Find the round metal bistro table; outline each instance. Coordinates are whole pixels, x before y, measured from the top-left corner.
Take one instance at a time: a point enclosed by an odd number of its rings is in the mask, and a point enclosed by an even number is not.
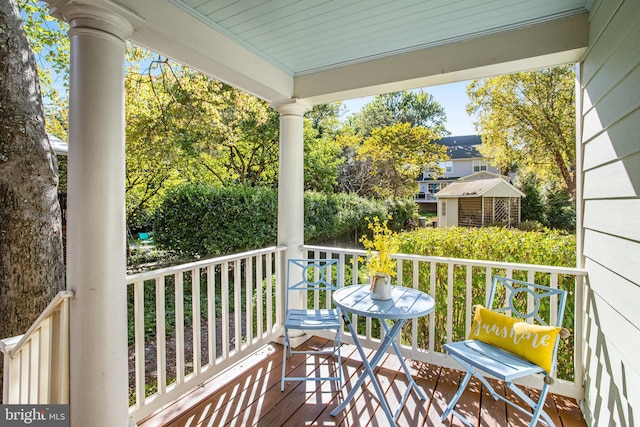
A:
[[[380,405],[384,411],[391,425],[395,426],[397,418],[411,390],[415,389],[420,399],[427,400],[423,391],[414,381],[395,340],[407,320],[424,316],[432,312],[435,306],[434,299],[426,293],[410,288],[398,286],[393,286],[390,300],[372,300],[369,285],[354,285],[341,288],[334,292],[332,299],[341,312],[343,319],[349,330],[364,364],[364,371],[342,403],[331,412],[332,417],[343,411],[353,398],[364,381],[369,377],[380,401]],[[374,370],[389,346],[392,346],[395,353],[398,358],[409,381],[407,389],[396,412],[392,414],[385,396],[375,375]],[[356,330],[350,321],[349,314],[379,319],[382,327],[385,331],[385,336],[372,358],[368,360],[360,342]],[[393,326],[389,327],[387,320],[394,321]]]

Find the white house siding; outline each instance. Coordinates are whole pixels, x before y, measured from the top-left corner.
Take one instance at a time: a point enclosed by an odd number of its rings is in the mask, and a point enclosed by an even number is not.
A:
[[[458,178],[467,176],[472,174],[476,172],[473,168],[473,161],[475,160],[480,161],[484,158],[478,158],[476,159],[449,159],[452,163],[452,172],[443,174],[445,178],[454,177]],[[487,171],[495,173],[499,173],[499,170],[493,166],[487,165]]]
[[[471,159],[465,159],[463,160],[452,160],[452,172],[444,174],[447,177],[462,177],[473,173],[473,164]]]
[[[640,426],[640,150],[640,0],[596,0],[591,10],[590,23],[590,43],[581,66],[582,127],[583,177],[583,241],[585,266],[589,271],[589,290],[585,298],[586,326],[584,414],[589,424],[595,426]]]

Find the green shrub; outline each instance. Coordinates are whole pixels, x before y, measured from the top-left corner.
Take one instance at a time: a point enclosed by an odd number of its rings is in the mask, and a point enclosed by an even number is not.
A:
[[[570,232],[575,232],[576,226],[576,212],[575,201],[571,199],[570,195],[566,189],[554,183],[550,183],[544,188],[543,198],[545,205],[545,225],[551,228],[566,230]]]
[[[316,192],[306,192],[304,196],[305,241],[309,242],[318,241],[336,234],[336,230],[339,228],[338,223],[339,219],[338,214],[339,207],[334,196],[328,194]]]
[[[518,177],[514,185],[525,194],[525,197],[521,199],[521,217],[522,221],[531,221],[543,223],[544,219],[544,206],[535,175],[518,176]]]
[[[386,199],[384,205],[392,218],[389,223],[389,227],[396,231],[399,231],[408,228],[408,225],[412,223],[414,217],[417,212],[417,205],[413,199]]]
[[[545,229],[543,231],[529,232],[520,230],[497,227],[474,228],[452,227],[450,228],[424,228],[418,229],[411,233],[402,233],[400,252],[424,255],[521,263],[561,266],[575,266],[576,256],[576,240],[574,235],[567,234],[561,231]]]
[[[534,175],[518,176],[515,185],[526,195],[521,201],[521,213],[522,221],[532,221],[532,223],[540,223],[549,228],[564,230],[573,233],[576,228],[576,213],[575,202],[571,197],[565,186],[555,181],[548,181],[543,183],[539,183]],[[526,229],[521,226],[520,229]]]
[[[159,248],[183,255],[195,257],[210,256],[239,252],[274,245],[277,241],[277,194],[275,190],[267,188],[239,186],[221,188],[192,184],[187,184],[170,190],[156,212],[154,223],[154,239]],[[359,197],[353,194],[327,194],[315,192],[306,192],[304,198],[305,242],[310,244],[326,242],[332,239],[342,240],[347,238],[355,244],[366,228],[365,217],[393,215],[392,228],[399,231],[411,218],[416,204],[409,200],[375,201]]]
[[[276,244],[276,228],[277,196],[274,190],[267,188],[254,188],[242,186],[224,187],[210,187],[194,184],[186,184],[169,191],[156,213],[154,224],[154,238],[159,247],[176,252],[193,256],[217,255],[249,250]]]

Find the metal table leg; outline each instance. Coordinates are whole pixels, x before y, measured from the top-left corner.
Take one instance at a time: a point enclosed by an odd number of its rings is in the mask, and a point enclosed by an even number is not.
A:
[[[354,397],[367,376],[371,378],[371,381],[377,394],[384,412],[392,426],[396,426],[395,420],[400,411],[397,411],[396,416],[392,415],[387,401],[377,380],[373,371],[380,361],[389,346],[393,345],[397,355],[400,357],[400,355],[394,340],[407,320],[397,320],[390,330],[384,322],[384,328],[386,333],[385,337],[369,363],[365,353],[358,339],[357,332],[351,323],[347,314],[343,312],[342,316],[354,340],[354,342],[363,361],[365,368],[363,373],[358,379],[356,383],[342,403],[331,412],[331,416],[335,416],[344,409]],[[405,373],[409,372],[401,357],[401,361],[405,369]]]
[[[411,374],[406,364],[398,346],[394,338],[398,335],[399,331],[395,333],[395,334],[391,344],[400,362],[403,369],[408,380],[408,385],[400,402],[399,406],[394,415],[394,420],[397,419],[412,389],[415,389],[418,396],[421,400],[426,400],[426,396],[423,391],[421,387],[416,383]],[[388,326],[385,321],[381,319],[381,324],[387,334],[390,334],[391,332]]]

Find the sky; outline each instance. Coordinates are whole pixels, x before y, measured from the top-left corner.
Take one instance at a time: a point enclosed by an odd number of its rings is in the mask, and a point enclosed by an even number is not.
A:
[[[447,119],[445,126],[451,132],[451,136],[471,135],[476,133],[472,122],[472,118],[466,113],[466,105],[469,101],[465,91],[470,81],[461,82],[424,88],[424,91],[434,96],[435,100],[439,102],[443,107],[445,111]],[[346,116],[359,111],[362,107],[373,99],[373,97],[365,97],[342,101],[347,108]]]

